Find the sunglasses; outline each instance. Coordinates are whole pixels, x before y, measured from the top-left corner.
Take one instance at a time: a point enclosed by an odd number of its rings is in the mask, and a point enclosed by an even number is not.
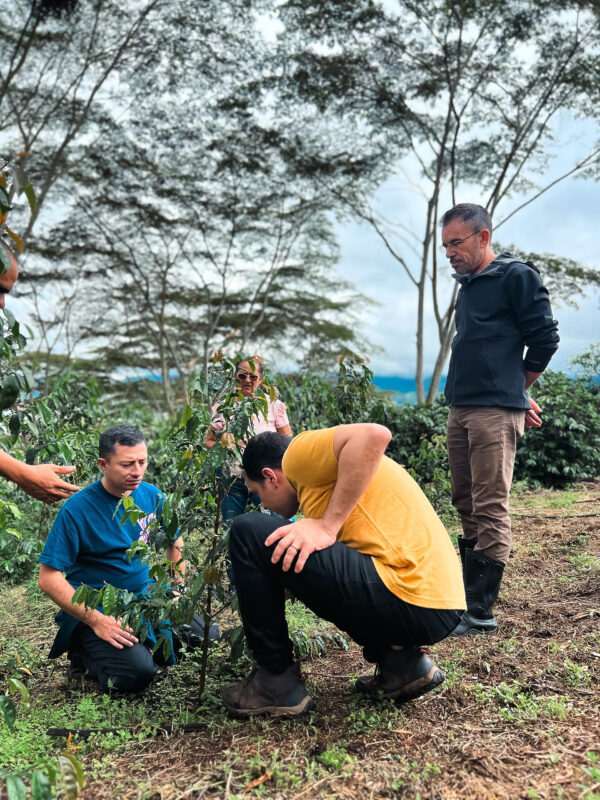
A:
[[[256,375],[241,372],[236,375],[237,380],[241,382],[244,381],[249,381],[255,383],[259,381],[260,377]]]

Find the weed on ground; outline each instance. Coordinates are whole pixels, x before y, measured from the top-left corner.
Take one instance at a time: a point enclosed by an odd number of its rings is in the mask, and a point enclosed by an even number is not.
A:
[[[585,484],[563,493],[518,489],[513,498],[515,548],[506,572],[497,607],[500,628],[498,636],[449,639],[433,648],[433,656],[447,676],[437,691],[402,706],[390,701],[370,701],[352,691],[356,676],[369,669],[355,644],[346,651],[332,626],[323,626],[299,604],[291,604],[288,615],[298,643],[306,643],[303,670],[316,707],[299,720],[229,720],[219,700],[222,686],[248,673],[249,660],[231,666],[224,648],[212,654],[208,689],[201,698],[195,688],[198,664],[192,652],[176,667],[162,670],[145,694],[126,698],[103,693],[86,680],[68,679],[65,658],[50,664],[45,656],[53,635],[52,606],[33,586],[1,587],[0,622],[0,674],[25,666],[32,707],[26,714],[21,708],[13,731],[0,727],[0,768],[40,765],[69,745],[85,767],[86,785],[81,796],[89,800],[120,798],[135,800],[233,799],[255,797],[283,800],[290,798],[430,798],[434,800],[485,800],[495,798],[600,799],[600,536],[600,499],[599,482]],[[49,736],[51,727],[103,731],[71,738]]]

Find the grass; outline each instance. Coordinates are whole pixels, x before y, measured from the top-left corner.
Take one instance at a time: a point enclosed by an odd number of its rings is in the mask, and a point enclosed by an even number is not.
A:
[[[344,800],[359,797],[528,797],[600,800],[600,763],[596,744],[600,739],[600,636],[593,613],[599,590],[600,537],[587,521],[515,520],[516,555],[507,568],[498,608],[501,633],[495,637],[445,641],[434,648],[434,658],[447,675],[441,690],[404,705],[361,697],[352,691],[353,676],[366,669],[358,649],[335,646],[336,631],[298,603],[287,603],[286,616],[297,643],[324,640],[326,650],[308,649],[303,660],[308,687],[316,702],[314,710],[301,720],[234,720],[226,716],[219,697],[222,686],[247,674],[251,663],[246,659],[232,666],[225,651],[211,654],[207,690],[201,698],[197,690],[198,659],[190,652],[177,667],[162,671],[143,695],[126,698],[100,692],[90,683],[67,680],[64,659],[53,665],[45,657],[53,635],[52,604],[32,585],[0,586],[0,692],[9,673],[27,668],[32,676],[21,672],[31,694],[30,712],[19,707],[14,731],[0,726],[0,769],[27,769],[53,762],[68,742],[46,735],[50,727],[116,728],[110,732],[70,742],[84,766],[87,784],[81,800],[129,797],[141,800],[202,796],[212,800],[258,797],[283,800],[299,797]],[[193,722],[203,726],[198,734],[163,736],[159,724]],[[553,508],[574,507],[573,497],[585,497],[585,489],[564,493],[566,506],[558,504],[560,492],[552,494]],[[547,492],[540,492],[540,504],[527,507],[544,513]]]

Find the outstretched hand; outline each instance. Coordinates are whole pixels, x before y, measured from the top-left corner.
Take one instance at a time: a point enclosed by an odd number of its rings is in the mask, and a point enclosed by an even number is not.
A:
[[[537,415],[541,414],[542,410],[540,406],[533,399],[529,398],[531,408],[526,411],[525,420],[525,428],[539,428],[542,424],[542,419]]]
[[[63,481],[57,476],[74,473],[75,466],[60,466],[52,464],[28,465],[24,464],[17,482],[26,493],[35,498],[49,504],[69,497],[79,490],[78,486]]]
[[[301,572],[310,554],[331,546],[336,542],[336,534],[329,529],[322,519],[310,519],[306,518],[277,529],[265,540],[265,547],[278,542],[271,558],[272,563],[278,563],[283,556],[282,567],[283,571],[288,571],[296,558],[294,570],[297,573]]]

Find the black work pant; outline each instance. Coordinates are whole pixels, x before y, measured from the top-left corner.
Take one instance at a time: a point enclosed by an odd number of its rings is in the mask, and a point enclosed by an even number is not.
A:
[[[365,659],[377,663],[392,645],[415,646],[432,644],[446,638],[459,621],[463,611],[428,609],[409,604],[391,593],[380,579],[370,557],[340,542],[310,555],[302,571],[298,574],[293,571],[294,563],[288,572],[282,571],[281,562],[272,565],[271,557],[276,545],[266,547],[264,543],[271,532],[290,522],[260,513],[249,513],[236,518],[231,526],[229,547],[240,612],[248,644],[258,664],[273,673],[282,672],[293,660],[293,652],[287,629],[284,590],[288,589],[318,616],[331,622],[362,646]]]
[[[97,681],[103,688],[112,688],[121,692],[130,692],[141,691],[150,683],[158,668],[166,663],[164,659],[161,646],[153,656],[148,647],[140,642],[129,647],[125,646],[119,649],[97,636],[89,626],[83,623],[79,623],[71,636],[69,654],[72,664],[76,666],[90,678]],[[204,624],[199,615],[194,615],[190,631],[197,636],[203,636]]]

